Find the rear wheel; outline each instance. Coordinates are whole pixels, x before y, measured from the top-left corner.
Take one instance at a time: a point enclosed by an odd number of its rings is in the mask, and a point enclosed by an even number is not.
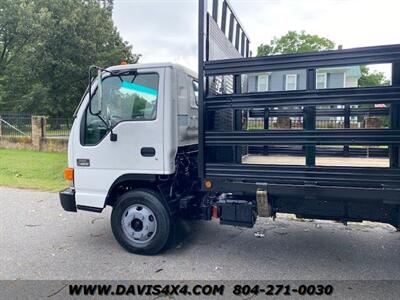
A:
[[[111,224],[113,233],[120,245],[130,252],[140,254],[145,254],[149,255],[159,253],[165,246],[169,240],[171,222],[170,215],[161,198],[158,194],[150,190],[141,189],[126,193],[120,197],[113,209],[111,217]]]

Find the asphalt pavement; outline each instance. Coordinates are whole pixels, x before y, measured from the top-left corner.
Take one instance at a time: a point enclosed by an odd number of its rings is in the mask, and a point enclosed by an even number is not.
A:
[[[304,279],[331,280],[400,279],[400,235],[392,226],[374,223],[344,225],[332,222],[292,220],[288,215],[274,220],[259,218],[254,229],[244,229],[219,225],[217,221],[180,222],[177,238],[164,253],[156,256],[141,256],[128,253],[118,245],[112,234],[109,221],[111,209],[107,208],[102,214],[84,212],[68,213],[62,210],[56,193],[0,188],[0,280],[9,279],[52,279],[97,280],[164,279],[239,280],[250,279],[265,280],[276,279],[283,280]]]

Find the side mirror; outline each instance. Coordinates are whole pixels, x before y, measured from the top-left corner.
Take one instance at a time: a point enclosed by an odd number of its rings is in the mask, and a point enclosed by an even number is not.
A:
[[[89,110],[92,115],[100,115],[100,114],[102,110],[103,94],[102,81],[102,71],[104,71],[100,68],[95,66],[91,66],[89,69],[89,86],[88,90],[89,94]],[[97,86],[97,102],[94,106],[93,100],[92,87],[93,82],[92,79],[92,71],[93,69],[97,70],[97,74],[96,79],[98,85]]]

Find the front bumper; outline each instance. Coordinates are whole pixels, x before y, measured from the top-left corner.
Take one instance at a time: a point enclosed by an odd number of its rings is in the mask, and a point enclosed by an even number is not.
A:
[[[61,205],[65,211],[73,212],[77,212],[77,210],[75,198],[75,193],[74,189],[70,188],[67,189],[62,191],[59,194]]]

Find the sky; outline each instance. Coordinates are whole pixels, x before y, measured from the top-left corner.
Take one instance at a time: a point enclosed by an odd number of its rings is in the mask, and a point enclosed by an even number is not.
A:
[[[399,17],[400,5],[400,0],[230,0],[248,34],[251,41],[251,49],[255,56],[257,47],[262,43],[268,43],[274,38],[285,34],[290,30],[300,31],[304,30],[308,33],[323,36],[346,48],[400,43]],[[176,62],[195,70],[197,65],[197,0],[115,0],[114,6],[113,19],[124,40],[128,41],[133,47],[133,52],[142,54],[141,62]],[[383,71],[390,76],[390,65],[372,66],[373,70]]]

